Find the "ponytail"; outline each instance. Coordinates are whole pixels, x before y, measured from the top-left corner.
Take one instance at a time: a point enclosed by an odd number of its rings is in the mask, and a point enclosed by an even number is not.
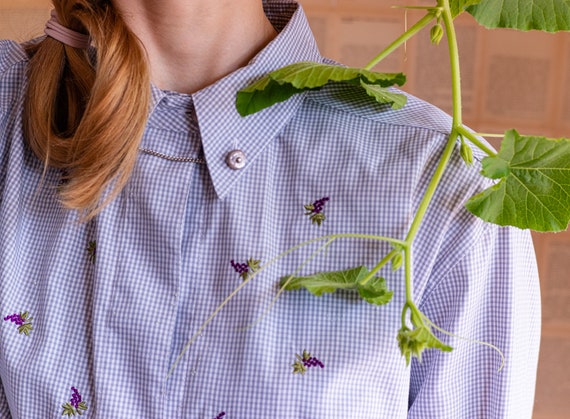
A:
[[[75,31],[89,34],[97,56],[92,60],[87,50],[74,48],[49,37],[36,44],[31,44],[27,50],[30,57],[24,113],[25,133],[30,148],[47,166],[63,169],[66,181],[59,192],[64,206],[82,211],[86,219],[91,218],[122,190],[132,172],[148,115],[150,99],[150,77],[144,50],[140,42],[128,28],[110,0],[52,0],[61,24]],[[111,193],[102,195],[111,184]]]

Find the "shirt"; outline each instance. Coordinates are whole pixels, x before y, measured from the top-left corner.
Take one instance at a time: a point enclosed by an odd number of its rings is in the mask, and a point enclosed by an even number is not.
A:
[[[401,111],[376,103],[355,87],[338,84],[299,95],[244,119],[235,110],[235,92],[276,68],[298,61],[329,62],[320,55],[300,5],[287,1],[267,2],[266,13],[280,34],[247,65],[192,96],[153,89],[152,107],[135,169],[125,189],[93,221],[81,223],[76,211],[63,209],[56,194],[61,172],[50,168],[42,179],[43,164],[26,147],[22,132],[22,107],[27,57],[18,43],[0,43],[0,376],[3,387],[0,408],[2,418],[47,418],[82,413],[85,418],[530,418],[532,408],[539,337],[539,289],[529,233],[487,224],[468,213],[462,206],[466,199],[490,184],[478,174],[480,166],[466,167],[456,150],[414,243],[414,299],[421,310],[437,325],[453,335],[436,334],[455,349],[450,354],[430,349],[407,367],[396,342],[404,299],[404,273],[387,266],[380,272],[395,295],[387,306],[371,306],[349,290],[316,297],[303,290],[283,292],[276,301],[280,277],[374,265],[392,249],[388,243],[376,240],[337,239],[321,252],[322,240],[277,257],[288,248],[319,237],[344,233],[377,235],[403,239],[444,147],[451,126],[448,115],[411,95]],[[257,266],[265,268],[240,290],[199,334],[168,379],[167,374],[189,340],[216,309]],[[230,169],[225,158],[233,150],[243,151],[242,169]],[[457,337],[496,344],[507,358],[504,369],[497,351]],[[305,374],[296,373],[302,360]]]

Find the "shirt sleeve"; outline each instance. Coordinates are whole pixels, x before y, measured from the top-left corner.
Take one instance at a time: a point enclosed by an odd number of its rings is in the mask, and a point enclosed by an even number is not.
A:
[[[540,296],[536,261],[529,232],[488,224],[479,239],[474,241],[471,247],[442,278],[429,278],[437,284],[421,299],[420,308],[433,323],[457,336],[452,337],[436,332],[439,337],[455,349],[450,354],[428,349],[419,363],[414,359],[411,365],[411,374],[408,418],[531,418],[533,405],[540,336]],[[502,362],[499,353],[489,347],[472,341],[487,342],[498,347],[505,357],[504,367],[500,370]]]

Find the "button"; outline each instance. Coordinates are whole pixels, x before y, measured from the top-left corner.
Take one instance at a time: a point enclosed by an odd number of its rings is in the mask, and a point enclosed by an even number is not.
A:
[[[230,152],[229,152],[226,157],[226,163],[231,169],[236,170],[242,169],[245,165],[246,159],[244,152],[240,150],[234,150]]]

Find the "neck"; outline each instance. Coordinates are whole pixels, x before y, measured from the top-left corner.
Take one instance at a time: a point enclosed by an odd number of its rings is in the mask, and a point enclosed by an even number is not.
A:
[[[192,93],[211,84],[246,64],[268,43],[275,37],[276,32],[264,14],[261,0],[115,0],[114,3],[130,28],[142,42],[148,55],[153,83],[162,89],[187,93]]]

